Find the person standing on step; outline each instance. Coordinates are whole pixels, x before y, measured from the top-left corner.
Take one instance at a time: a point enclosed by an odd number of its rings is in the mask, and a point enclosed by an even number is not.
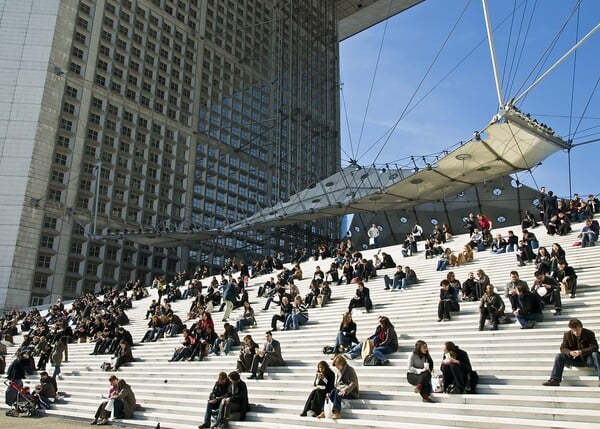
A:
[[[369,229],[368,228],[367,234],[369,238],[369,247],[372,248],[378,248],[379,246],[379,240],[380,232],[376,225],[376,224],[373,223]]]
[[[248,378],[261,380],[264,378],[264,374],[267,370],[269,366],[284,366],[285,363],[282,357],[280,342],[274,339],[271,331],[267,331],[265,334],[266,342],[265,342],[262,350],[256,352],[253,358],[251,369],[250,368],[251,374]]]
[[[568,323],[569,330],[564,333],[562,342],[560,348],[560,352],[555,357],[554,363],[550,379],[542,384],[545,386],[560,386],[563,372],[565,366],[575,366],[579,367],[592,366],[594,367],[600,383],[600,358],[599,347],[594,332],[583,327],[583,323],[579,319],[573,318]]]
[[[434,364],[428,349],[427,343],[422,340],[416,342],[414,350],[409,358],[408,364],[407,379],[409,383],[415,387],[415,393],[419,393],[421,395],[423,402],[434,402],[431,398],[432,388],[432,384],[431,380],[432,376],[432,371]]]
[[[238,294],[237,284],[234,278],[230,275],[227,283],[224,289],[223,294],[223,298],[225,306],[225,310],[222,321],[225,322],[227,321],[234,307],[234,303]]]

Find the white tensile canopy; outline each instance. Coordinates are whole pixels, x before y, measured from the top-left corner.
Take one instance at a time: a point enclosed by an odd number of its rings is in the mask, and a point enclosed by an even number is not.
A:
[[[423,203],[439,201],[459,193],[475,185],[521,171],[528,170],[558,150],[570,148],[570,144],[555,135],[551,129],[534,121],[514,108],[509,107],[503,115],[496,115],[489,125],[471,139],[432,164],[426,164],[424,168],[411,170],[368,167],[352,165],[296,194],[243,220],[228,225],[222,229],[191,229],[127,235],[126,239],[144,244],[166,247],[179,246],[237,232],[306,222],[322,218],[362,212],[375,212],[407,208]]]
[[[233,232],[249,229],[278,226],[309,221],[324,217],[363,212],[373,212],[406,208],[422,203],[438,201],[461,192],[475,185],[513,173],[530,169],[555,152],[571,146],[546,127],[538,124],[514,109],[511,109],[502,116],[498,116],[483,130],[468,141],[433,164],[418,170],[391,170],[382,168],[350,166],[294,195],[290,199],[263,210],[244,220],[230,225],[227,230]]]

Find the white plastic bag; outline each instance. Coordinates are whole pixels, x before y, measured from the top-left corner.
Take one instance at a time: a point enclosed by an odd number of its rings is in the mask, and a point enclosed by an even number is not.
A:
[[[104,410],[112,412],[114,408],[114,399],[110,399],[107,403]]]
[[[324,406],[324,413],[326,418],[331,418],[331,417],[333,414],[333,402],[329,399],[331,398],[326,398]]]
[[[437,376],[432,378],[432,384],[433,392],[436,393],[441,393],[444,391],[443,374],[442,376],[441,374]]]

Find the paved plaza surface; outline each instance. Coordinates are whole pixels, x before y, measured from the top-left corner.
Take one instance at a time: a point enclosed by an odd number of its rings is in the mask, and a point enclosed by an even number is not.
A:
[[[52,417],[48,416],[34,418],[26,417],[9,417],[5,415],[5,408],[0,411],[0,428],[15,429],[35,429],[39,428],[50,429],[61,429],[92,428],[95,426],[90,426],[89,422],[92,418],[88,421],[72,419]],[[118,426],[112,425],[114,427],[124,428],[125,426],[119,424]]]

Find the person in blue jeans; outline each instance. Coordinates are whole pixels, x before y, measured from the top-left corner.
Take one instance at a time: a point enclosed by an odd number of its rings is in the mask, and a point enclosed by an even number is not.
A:
[[[396,265],[396,271],[392,278],[386,274],[384,277],[385,290],[394,289],[400,288],[402,280],[406,275],[403,270],[402,265]]]
[[[334,389],[327,395],[332,404],[332,419],[337,419],[341,418],[341,405],[342,399],[355,399],[359,398],[359,382],[355,369],[348,365],[346,360],[342,355],[337,355],[333,358],[332,362],[338,371],[336,378]],[[325,413],[318,414],[318,418],[325,418]]]
[[[413,284],[417,283],[418,280],[415,271],[410,268],[409,266],[405,266],[404,268],[405,276],[402,280],[401,285],[401,289],[403,290],[405,289],[409,286]]]
[[[536,323],[543,321],[543,316],[542,312],[543,308],[543,304],[540,298],[529,291],[526,284],[520,284],[516,286],[517,296],[517,302],[518,308],[513,312],[522,329],[530,329],[535,327]]]
[[[372,338],[375,346],[373,353],[381,363],[383,365],[389,364],[389,359],[385,356],[398,350],[398,338],[394,327],[390,320],[387,317],[383,316],[379,318],[379,323],[375,334]]]
[[[220,372],[207,401],[203,424],[199,426],[200,429],[211,428],[211,416],[214,411],[219,409],[221,402],[227,395],[230,385],[228,378],[227,373],[223,372]]]
[[[291,314],[288,315],[285,321],[284,330],[288,330],[292,328],[295,330],[298,330],[300,325],[306,324],[309,319],[307,306],[303,304],[302,296],[297,295],[294,300],[294,306]]]
[[[374,334],[367,339],[374,342],[374,346],[373,353],[381,363],[383,365],[389,364],[389,359],[385,356],[398,350],[398,341],[397,334],[394,327],[388,318],[382,315],[379,319],[379,323]],[[349,351],[346,355],[350,360],[360,356],[364,342],[360,342]]]
[[[568,323],[569,331],[564,333],[562,342],[560,348],[560,352],[555,357],[554,363],[550,379],[542,384],[546,386],[559,386],[562,380],[562,376],[565,365],[578,367],[593,366],[600,381],[600,356],[598,343],[593,331],[583,328],[583,324],[579,319],[573,318]]]

